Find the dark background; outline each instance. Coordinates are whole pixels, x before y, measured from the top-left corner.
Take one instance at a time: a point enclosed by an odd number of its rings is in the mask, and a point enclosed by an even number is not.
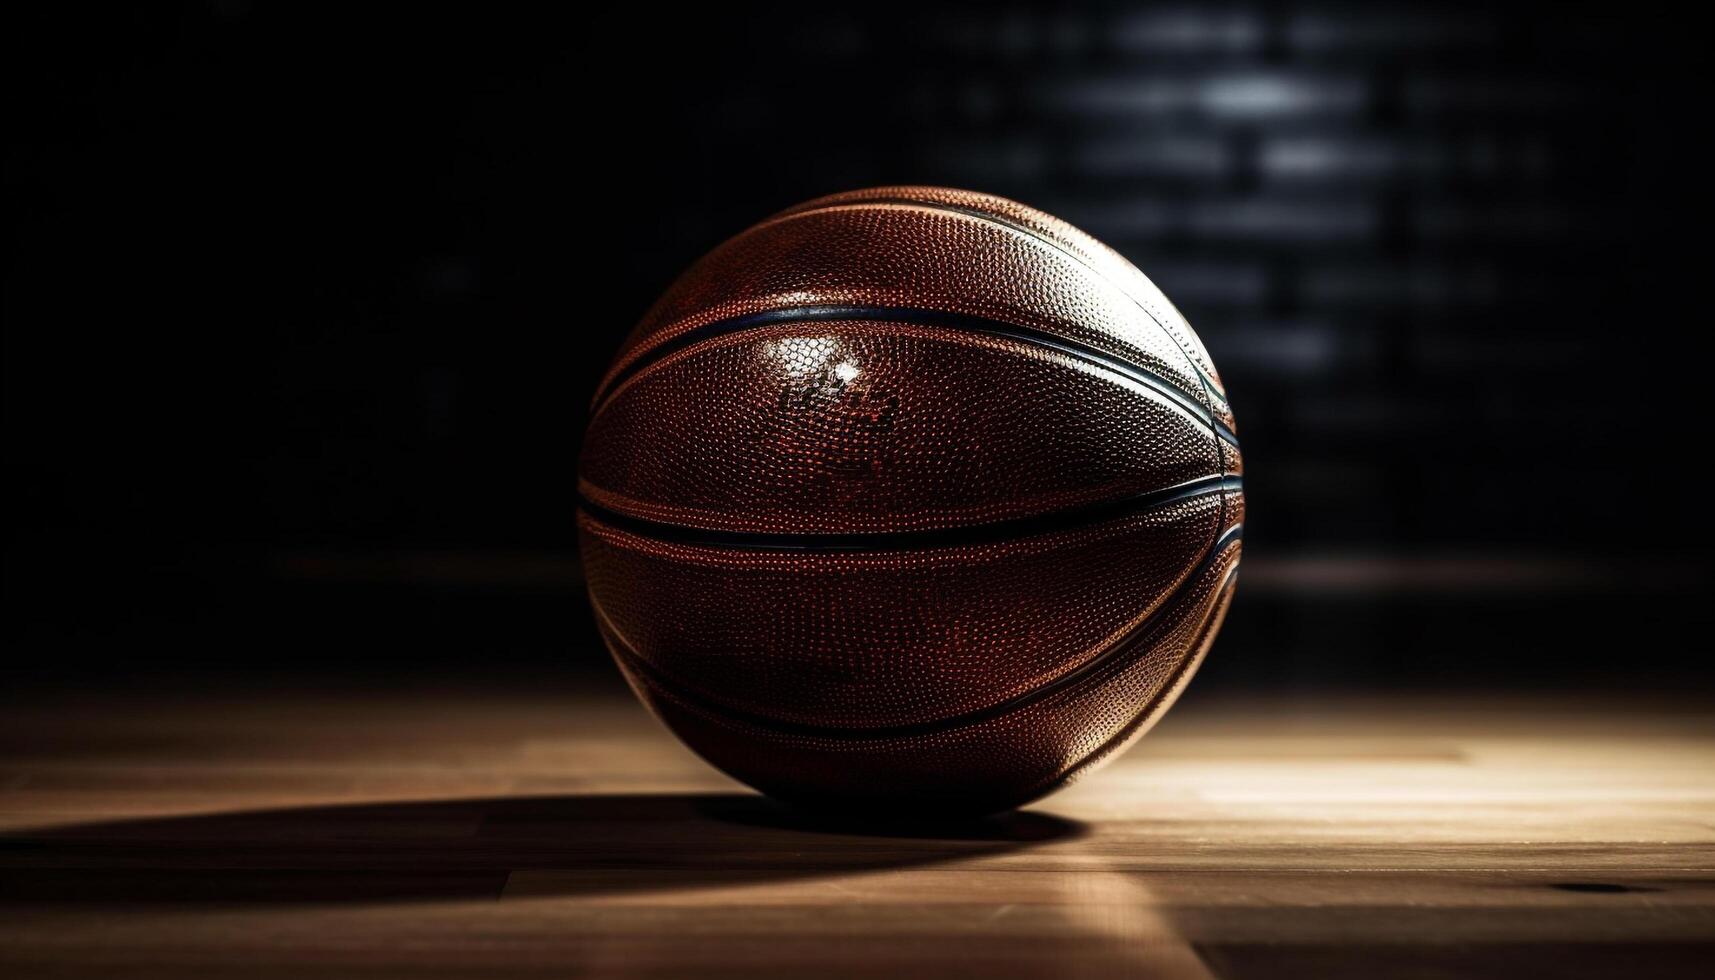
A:
[[[1685,688],[1708,682],[1708,530],[1702,513],[1709,272],[1709,16],[1649,5],[1107,4],[1039,10],[931,3],[856,8],[632,5],[538,20],[476,5],[451,13],[228,1],[191,7],[13,17],[8,33],[4,398],[8,520],[5,586],[9,681],[117,685],[155,676],[276,679],[329,672],[386,684],[443,671],[492,678],[607,672],[578,581],[572,495],[584,406],[609,354],[650,301],[695,257],[775,209],[834,190],[898,181],[996,191],[1069,219],[1126,253],[1174,298],[1209,346],[1229,385],[1249,463],[1246,576],[1202,685],[1306,691],[1332,686]]]

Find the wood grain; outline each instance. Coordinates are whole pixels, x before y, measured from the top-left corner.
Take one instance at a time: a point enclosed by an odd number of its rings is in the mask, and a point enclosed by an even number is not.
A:
[[[710,770],[654,725],[622,692],[547,684],[527,693],[437,691],[41,699],[6,711],[0,730],[0,969],[8,976],[473,976],[990,977],[1699,976],[1715,952],[1715,723],[1699,704],[1559,699],[1478,703],[1456,697],[1206,700],[1193,693],[1158,730],[1113,767],[1019,815],[971,824],[862,824],[804,817],[766,803]]]

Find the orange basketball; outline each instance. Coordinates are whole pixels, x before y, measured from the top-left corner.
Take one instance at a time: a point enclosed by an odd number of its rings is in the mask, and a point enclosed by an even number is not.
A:
[[[886,187],[825,197],[779,213],[726,242],[685,272],[628,337],[596,394],[580,467],[580,536],[590,595],[604,639],[640,698],[690,746],[727,773],[775,796],[803,802],[981,812],[1011,807],[1052,791],[1111,757],[1160,717],[1190,678],[1218,630],[1234,585],[1242,525],[1241,459],[1222,385],[1202,345],[1161,291],[1119,255],[1062,221],[1001,197],[931,187]]]

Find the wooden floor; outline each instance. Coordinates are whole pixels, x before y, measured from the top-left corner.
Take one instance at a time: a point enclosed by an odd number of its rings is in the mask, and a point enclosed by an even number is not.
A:
[[[1477,703],[1450,698],[1221,700],[1192,692],[1159,729],[1113,767],[1017,816],[973,825],[863,827],[809,821],[757,799],[691,757],[622,694],[547,684],[527,695],[444,691],[44,699],[4,712],[0,734],[0,975],[35,976],[327,976],[982,977],[1229,977],[1708,976],[1715,959],[1715,723],[1694,706],[1569,700]]]

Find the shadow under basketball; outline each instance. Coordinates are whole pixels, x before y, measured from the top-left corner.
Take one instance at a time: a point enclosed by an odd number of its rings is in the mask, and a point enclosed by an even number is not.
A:
[[[1082,836],[1088,829],[1078,822],[1029,811],[958,822],[887,821],[806,814],[759,796],[736,794],[639,794],[495,798],[288,808],[115,821],[12,831],[0,836],[0,903],[319,903],[463,900],[498,897],[516,872],[533,872],[526,895],[559,896],[714,887],[955,862]]]

